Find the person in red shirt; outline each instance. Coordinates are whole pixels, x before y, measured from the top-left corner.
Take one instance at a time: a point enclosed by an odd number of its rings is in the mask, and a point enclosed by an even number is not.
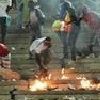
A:
[[[89,9],[88,11],[87,7],[84,7],[82,11],[83,14],[82,19],[91,29],[93,33],[92,37],[90,39],[90,43],[89,47],[90,49],[90,53],[96,53],[93,49],[94,46],[97,45],[99,45],[100,47],[100,17],[94,12]],[[98,43],[99,44],[97,44],[97,43]],[[96,56],[96,55],[95,54],[95,56]]]
[[[2,57],[6,57],[10,52],[6,45],[5,45],[1,43],[0,44],[0,63],[1,67],[5,67],[3,65]]]

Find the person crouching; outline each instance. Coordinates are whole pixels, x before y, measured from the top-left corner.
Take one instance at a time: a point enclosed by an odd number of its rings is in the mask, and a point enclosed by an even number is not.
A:
[[[35,56],[35,60],[39,68],[39,70],[43,76],[47,76],[47,66],[50,61],[50,52],[51,42],[51,38],[49,36],[45,37],[39,38],[34,41],[33,42],[31,46],[30,47],[30,51],[33,55],[34,52]]]

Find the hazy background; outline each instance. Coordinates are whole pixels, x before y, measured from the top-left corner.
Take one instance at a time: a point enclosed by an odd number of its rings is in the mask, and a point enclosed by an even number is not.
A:
[[[59,8],[59,1],[61,0],[38,0],[42,10],[43,10],[45,14],[47,19],[53,19],[51,18],[58,14]],[[83,4],[88,6],[91,10],[95,11],[99,16],[100,14],[100,0],[68,0],[71,1],[74,5],[77,10],[80,6],[81,8]],[[24,18],[25,20],[29,19],[27,18],[28,14],[28,5],[27,7],[28,0],[23,0],[24,4]]]

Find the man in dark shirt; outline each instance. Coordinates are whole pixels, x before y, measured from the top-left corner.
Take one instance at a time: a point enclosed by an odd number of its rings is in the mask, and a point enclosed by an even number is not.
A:
[[[66,12],[70,7],[70,2],[66,2],[65,0],[60,0],[60,19],[63,20],[64,20],[66,13]]]

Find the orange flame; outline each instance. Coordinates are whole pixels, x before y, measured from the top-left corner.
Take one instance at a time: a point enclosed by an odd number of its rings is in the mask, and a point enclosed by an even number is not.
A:
[[[48,86],[49,85],[45,82],[37,80],[35,80],[33,84],[30,85],[30,91],[38,91],[47,90]]]
[[[63,76],[65,73],[65,69],[63,67],[61,73]]]
[[[49,74],[48,76],[48,80],[51,80],[51,76],[53,75]]]
[[[98,83],[96,89],[99,90],[100,90],[100,83]]]
[[[83,89],[91,89],[92,85],[91,80],[87,80],[84,76],[80,82],[82,90]]]
[[[69,78],[66,76],[65,75],[65,69],[63,68],[61,72],[61,76],[62,74],[61,79],[64,79],[62,80],[67,79]]]
[[[63,75],[62,75],[61,79],[64,80],[65,79],[69,79],[67,76]]]

